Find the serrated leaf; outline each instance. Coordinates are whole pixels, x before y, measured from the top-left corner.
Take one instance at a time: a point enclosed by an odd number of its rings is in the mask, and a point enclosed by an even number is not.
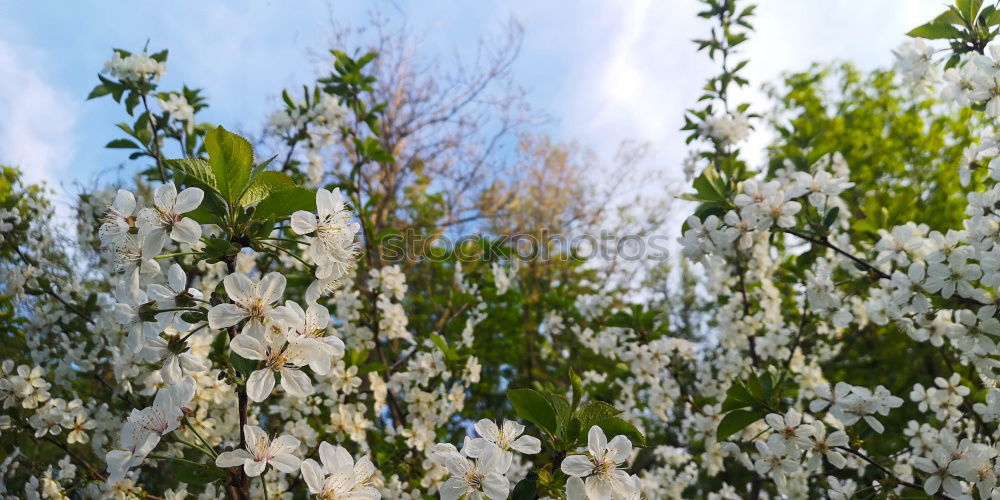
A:
[[[162,63],[166,62],[168,55],[168,51],[169,50],[165,49],[158,52],[151,54],[150,58],[158,62]]]
[[[1000,9],[991,11],[987,16],[984,16],[986,25],[989,26],[994,26],[1000,24]]]
[[[255,211],[255,217],[260,218],[273,218],[279,221],[285,219],[297,211],[302,210],[309,212],[315,212],[316,208],[315,191],[299,187],[294,187],[289,189],[279,191],[272,193],[257,204]]]
[[[259,174],[246,189],[237,204],[244,207],[255,205],[273,193],[296,187],[295,183],[291,178],[284,174],[279,172],[267,171]]]
[[[595,424],[603,430],[609,441],[616,436],[621,435],[626,436],[635,446],[642,447],[646,447],[646,442],[644,437],[634,425],[616,416],[602,420]],[[589,432],[590,426],[581,426],[581,434],[579,439],[585,441]],[[585,446],[585,442],[580,444]]]
[[[951,39],[962,38],[963,31],[950,24],[932,22],[920,26],[907,33],[907,36],[918,38],[931,39]]]
[[[564,431],[572,414],[572,409],[569,402],[563,397],[559,395],[550,395],[549,401],[555,411],[557,420],[557,429],[561,436]]]
[[[722,411],[728,411],[747,407],[754,404],[754,400],[747,388],[741,383],[737,381],[727,390],[727,396],[722,405]]]
[[[204,143],[209,155],[209,163],[215,176],[218,191],[226,201],[232,204],[248,184],[253,164],[253,152],[250,143],[243,138],[226,130],[220,126],[207,132]]]
[[[511,389],[507,391],[507,397],[511,404],[514,408],[516,413],[521,419],[534,423],[535,425],[553,435],[557,433],[556,413],[554,409],[546,398],[538,392],[531,389]]]
[[[931,21],[932,24],[951,24],[960,25],[964,24],[961,14],[955,9],[951,7]]]
[[[273,156],[262,162],[254,166],[251,171],[250,180],[250,184],[262,173],[263,173],[268,166],[277,158],[277,155],[273,155]]]
[[[565,440],[571,443],[576,442],[578,440],[582,426],[579,419],[575,417],[571,417],[567,425],[565,430],[564,435]]]
[[[164,162],[166,166],[174,171],[182,173],[193,178],[202,184],[214,190],[217,190],[217,184],[215,175],[209,162],[201,159],[171,159]]]
[[[248,377],[257,367],[257,361],[244,358],[235,352],[230,352],[230,363],[237,372],[244,377]]]
[[[981,7],[983,0],[956,0],[956,6],[960,10],[962,17],[970,23],[974,21]]]
[[[588,429],[600,421],[609,418],[613,417],[621,413],[621,410],[616,409],[613,405],[600,401],[590,401],[578,409],[574,416],[580,420],[582,429]]]
[[[765,416],[765,412],[756,410],[745,410],[739,409],[731,411],[725,415],[721,421],[717,430],[717,440],[722,441],[745,428],[751,424],[759,420]]]
[[[226,211],[226,207],[215,191],[208,190],[205,195],[201,204],[194,210],[186,213],[185,216],[201,224],[218,224],[225,219]]]
[[[103,96],[111,93],[112,89],[108,85],[104,84],[96,85],[93,90],[89,93],[86,99],[89,100]]]

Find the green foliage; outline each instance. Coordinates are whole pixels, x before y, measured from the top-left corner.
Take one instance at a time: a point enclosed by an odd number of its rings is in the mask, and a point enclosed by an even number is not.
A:
[[[228,479],[229,475],[228,472],[211,464],[199,464],[185,460],[175,460],[169,468],[176,476],[178,481],[189,484],[196,485],[202,485]]]
[[[804,171],[825,155],[839,152],[850,169],[850,179],[857,186],[846,193],[854,236],[877,242],[879,228],[888,228],[910,221],[927,224],[933,229],[944,230],[959,226],[964,218],[965,200],[956,174],[964,147],[974,140],[974,133],[985,125],[981,117],[966,109],[953,114],[936,112],[932,102],[914,101],[908,91],[898,86],[891,72],[876,71],[866,76],[848,64],[832,67],[816,66],[805,72],[792,74],[785,80],[786,92],[772,91],[780,116],[788,117],[786,121],[772,123],[779,137],[768,149],[770,172],[790,166]],[[908,182],[885,182],[906,177]]]
[[[300,187],[293,187],[288,189],[283,189],[272,192],[256,205],[255,214],[257,218],[267,218],[282,219],[286,218],[296,211],[302,210],[309,211],[316,211],[315,192],[309,189]]]
[[[218,188],[215,174],[209,162],[202,159],[197,158],[193,159],[178,159],[168,160],[164,163],[174,171],[176,175],[183,175],[190,176],[193,181],[200,184],[198,187],[202,187],[212,191],[218,191]],[[180,180],[184,180],[182,176]]]
[[[951,67],[958,63],[961,53],[974,52],[982,54],[987,44],[996,37],[1000,29],[1000,13],[994,5],[983,6],[983,0],[955,0],[953,5],[932,20],[911,30],[907,35],[912,37],[933,40],[948,40],[953,53],[946,66]]]
[[[251,145],[245,139],[229,132],[220,126],[208,132],[205,139],[205,145],[209,155],[209,161],[216,183],[216,189],[226,202],[232,205],[238,203],[241,196],[248,186],[254,159]]]
[[[531,389],[512,389],[507,391],[507,397],[519,418],[531,422],[550,435],[554,435],[557,431],[556,412],[551,403],[541,394]]]
[[[533,423],[543,431],[550,448],[559,453],[565,453],[579,446],[587,446],[588,431],[594,426],[600,427],[609,438],[620,435],[626,436],[635,446],[646,447],[646,437],[633,425],[619,417],[622,411],[608,403],[595,400],[579,405],[580,399],[574,395],[572,404],[566,397],[552,390],[541,392],[531,389],[521,388],[507,390],[507,397],[518,416],[522,419]],[[574,393],[583,391],[579,389],[574,389]],[[571,379],[576,375],[570,374]]]

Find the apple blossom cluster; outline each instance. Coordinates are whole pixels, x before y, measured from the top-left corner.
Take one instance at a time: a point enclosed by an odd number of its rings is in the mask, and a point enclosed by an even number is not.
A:
[[[165,269],[159,264],[165,247],[189,250],[201,246],[202,226],[183,215],[198,206],[204,193],[195,187],[178,192],[172,183],[154,189],[151,207],[141,207],[132,193],[120,189],[107,203],[100,230],[92,234],[109,253],[116,282],[99,302],[106,313],[92,318],[77,310],[35,315],[39,328],[73,319],[98,324],[109,332],[104,346],[113,356],[114,374],[121,383],[121,397],[156,394],[151,406],[133,410],[119,430],[104,424],[114,422],[106,404],[98,405],[52,396],[53,385],[42,376],[50,371],[5,360],[0,367],[0,398],[6,408],[18,407],[20,412],[0,418],[4,428],[24,425],[37,437],[74,445],[92,444],[95,450],[106,450],[107,472],[104,487],[109,494],[130,495],[140,493],[135,478],[139,469],[167,439],[167,452],[195,437],[211,449],[224,443],[222,436],[239,426],[231,410],[236,401],[220,370],[212,366],[208,353],[213,337],[205,328],[218,330],[245,323],[229,344],[233,353],[261,363],[246,382],[253,401],[263,401],[271,392],[277,374],[286,393],[304,397],[312,392],[311,381],[300,371],[307,368],[319,376],[330,373],[332,361],[344,355],[344,345],[338,337],[326,335],[330,315],[323,306],[313,303],[304,309],[291,299],[279,305],[285,278],[276,272],[257,279],[238,271],[225,275],[225,266],[197,264],[202,283],[191,286],[191,277],[177,261]],[[272,442],[257,427],[246,425],[247,447],[219,454],[219,467],[233,467],[240,458],[264,456],[280,473],[299,472],[298,439],[289,437]],[[331,474],[342,474],[344,449],[331,454],[320,448],[326,474],[312,461],[305,476],[310,490],[317,494],[359,492],[376,499],[371,469],[352,483]],[[63,463],[62,471],[31,478],[34,486],[50,496],[77,475]],[[14,292],[23,294],[43,285],[52,294],[73,292],[38,282],[43,273],[28,267],[17,272],[34,278],[8,279]],[[214,288],[222,277],[223,286],[232,301],[209,307],[202,320],[185,316],[208,302],[199,286]],[[60,352],[70,372],[91,367],[84,350],[78,356]],[[51,364],[43,343],[35,353],[40,363]],[[405,282],[388,280],[398,296],[405,292]],[[239,463],[260,475],[258,460]],[[317,253],[323,265],[334,265],[329,255]],[[90,483],[87,495],[99,496],[96,483]],[[211,485],[201,494],[206,498],[215,498]],[[252,272],[245,259],[237,259],[246,272]],[[289,453],[287,461],[282,459],[277,446]],[[100,201],[91,206],[96,216]]]
[[[955,66],[942,70],[940,62],[933,59],[934,50],[918,39],[906,44],[896,53],[897,65],[906,82],[929,93],[938,88],[941,101],[955,103],[960,106],[969,106],[976,103],[983,103],[985,112],[993,119],[1000,115],[1000,68],[996,65],[1000,57],[1000,46],[994,44],[989,46],[985,54],[971,52],[962,56]]]
[[[194,107],[189,103],[183,94],[177,93],[171,93],[164,98],[162,97],[158,98],[158,103],[161,109],[171,117],[184,125],[185,131],[189,134],[193,133],[196,123]]]
[[[915,341],[950,347],[959,357],[959,362],[975,370],[992,395],[998,376],[993,336],[1000,332],[993,300],[998,268],[992,264],[999,222],[988,199],[996,184],[987,178],[988,191],[969,193],[966,227],[943,234],[918,224],[901,225],[883,232],[881,240],[870,249],[854,249],[838,215],[831,216],[827,239],[810,236],[800,212],[807,206],[822,218],[844,203],[840,196],[852,184],[823,170],[826,159],[809,173],[799,172],[784,181],[756,182],[748,179],[732,202],[735,208],[722,217],[692,218],[681,240],[684,254],[722,272],[724,260],[748,258],[743,272],[723,279],[762,284],[758,292],[740,292],[730,311],[720,310],[721,324],[739,321],[720,333],[721,343],[754,352],[761,361],[789,359],[793,370],[807,375],[811,369],[798,351],[796,326],[785,323],[781,316],[768,316],[767,282],[769,278],[768,232],[785,233],[793,241],[822,242],[833,254],[817,259],[804,284],[802,308],[830,322],[817,332],[835,337],[854,324],[895,322]],[[924,445],[898,458],[900,466],[909,465],[910,472],[899,472],[900,479],[910,481],[924,473],[921,483],[928,494],[934,494],[942,484],[949,496],[963,496],[974,490],[987,497],[993,494],[994,483],[978,480],[977,472],[995,467],[994,453],[982,453],[982,447],[993,449],[987,442],[976,441],[974,432],[966,441],[972,457],[951,467],[963,454],[939,453],[939,445]],[[886,430],[875,415],[886,415],[904,402],[881,386],[873,390],[837,382],[834,388],[824,382],[803,387],[817,396],[809,405],[810,412],[827,411],[826,420],[847,427],[863,420],[876,434]],[[909,396],[921,411],[930,412],[946,427],[927,431],[967,432],[968,412],[975,411],[982,420],[996,420],[995,403],[970,406],[963,400],[971,392],[957,372],[948,377],[931,378],[932,387],[916,384]],[[779,443],[769,440],[754,442],[757,452],[754,469],[776,481],[781,491],[794,491],[801,487],[803,468],[788,456],[786,439]],[[831,279],[835,272],[874,276],[869,296],[848,297]],[[752,300],[761,317],[743,315],[744,296]],[[797,423],[785,427],[789,436]],[[997,402],[997,396],[987,397],[987,402]],[[832,345],[825,355],[836,354]],[[808,378],[822,380],[817,372]],[[823,350],[813,356],[824,357]]]
[[[674,401],[682,401],[690,435],[704,442],[703,463],[713,475],[728,456],[774,481],[779,493],[794,497],[813,490],[822,459],[836,468],[874,469],[890,482],[875,488],[915,489],[956,498],[997,496],[995,429],[999,402],[996,336],[1000,336],[996,299],[1000,276],[996,258],[1000,220],[995,204],[1000,197],[997,137],[987,136],[967,148],[957,175],[965,187],[966,219],[961,227],[936,229],[913,222],[879,230],[880,239],[872,245],[853,242],[843,195],[851,189],[850,170],[839,155],[827,156],[805,170],[790,164],[763,174],[750,171],[732,183],[730,192],[710,166],[695,183],[700,200],[715,203],[714,192],[725,198],[705,215],[690,217],[680,240],[683,256],[705,264],[706,294],[732,297],[714,313],[719,347],[676,362],[669,379],[640,382],[640,391],[649,391],[650,399],[638,402],[636,412],[651,411],[667,421],[672,407],[653,404],[663,391]],[[827,379],[820,366],[837,355],[853,328],[894,324],[914,342],[931,344],[948,362],[951,373],[929,374],[926,381],[905,388],[909,400],[928,420],[910,420],[907,429],[887,429],[880,419],[905,403],[880,384],[874,390]],[[931,48],[918,39],[896,52],[898,70],[907,83],[927,93],[944,79],[941,99],[963,106],[980,105],[990,118],[1000,114],[996,80],[1000,51],[995,44],[982,53],[963,56],[955,66],[942,72]],[[775,384],[787,384],[790,377],[798,392],[787,412],[767,414],[762,421],[747,409],[721,411],[714,405],[699,406],[688,394],[727,394],[726,404],[734,404],[733,388],[719,380],[745,380],[748,371],[758,373],[768,365],[788,369]],[[894,454],[890,463],[873,460],[853,439],[872,433],[902,433],[909,437],[909,447]],[[802,282],[792,288],[799,296],[783,297],[778,292],[780,257],[785,250],[805,264]],[[831,498],[848,498],[865,486],[828,471],[823,481]],[[639,339],[624,337],[613,343],[594,344],[590,349],[621,360]],[[748,420],[731,441],[717,447],[710,432],[725,427],[725,420],[738,416]],[[676,376],[684,362],[709,364],[698,369],[693,388],[685,393]],[[976,390],[983,391],[983,402],[970,403]],[[861,292],[845,283],[867,283]],[[731,359],[730,349],[750,354]],[[862,421],[870,431],[855,428]],[[629,400],[617,404],[629,409]],[[809,336],[808,352],[802,341]]]
[[[713,116],[707,118],[701,123],[700,131],[704,136],[712,138],[724,144],[735,144],[741,142],[749,135],[750,129],[750,123],[747,117],[741,111],[736,113]]]
[[[333,133],[347,112],[335,97],[323,93],[319,99],[311,103],[300,101],[294,107],[273,112],[270,116],[268,122],[273,133],[280,137],[296,135],[302,131],[308,131],[310,140],[315,147],[319,148],[329,145],[334,138]]]
[[[904,44],[893,52],[896,59],[896,68],[906,83],[919,92],[925,94],[930,94],[941,76],[940,68],[934,61],[934,48],[919,39],[915,39]]]
[[[728,103],[723,83],[709,98],[739,112],[702,112],[695,130],[707,144],[687,162],[699,207],[682,230],[680,267],[696,279],[678,304],[626,300],[605,286],[547,303],[536,332],[538,364],[525,374],[538,379],[559,362],[582,368],[580,377],[539,380],[530,412],[508,400],[524,423],[469,416],[501,404],[490,395],[525,373],[486,364],[484,325],[495,328],[493,312],[510,306],[484,298],[485,287],[513,302],[522,290],[518,269],[488,262],[443,266],[448,297],[424,297],[425,280],[407,280],[408,264],[385,264],[371,250],[363,200],[354,187],[325,187],[321,151],[344,126],[344,101],[324,92],[273,115],[270,133],[293,144],[305,140],[313,195],[270,206],[208,175],[220,168],[218,149],[238,143],[213,143],[208,156],[169,163],[173,180],[91,192],[77,204],[78,232],[60,230],[41,196],[28,195],[0,211],[3,248],[19,264],[0,266],[3,295],[20,318],[10,329],[22,354],[0,363],[0,434],[24,436],[0,462],[0,494],[5,498],[290,498],[307,493],[320,498],[507,498],[525,485],[550,498],[581,499],[819,497],[922,494],[952,498],[1000,497],[996,423],[1000,420],[997,299],[1000,281],[1000,137],[986,136],[966,149],[959,172],[966,209],[962,227],[933,228],[915,221],[872,230],[874,241],[857,238],[851,208],[857,178],[840,153],[818,154],[807,162],[776,162],[758,170],[742,163],[737,147],[748,136],[753,115]],[[927,91],[943,76],[942,99],[1000,114],[996,80],[1000,48],[965,57],[954,67],[940,72],[931,47],[917,43],[896,52],[899,72],[908,83]],[[894,325],[891,341],[941,357],[918,382],[873,378],[850,364],[877,365],[857,336],[870,325]],[[163,71],[153,58],[116,52],[106,71],[124,82],[153,82]],[[158,94],[163,111],[193,130],[195,108],[183,94]],[[706,0],[727,34],[748,10]],[[448,302],[449,315],[410,315],[413,299]],[[164,469],[178,478],[169,488],[151,492],[149,478]],[[24,442],[58,455],[40,468]],[[712,48],[733,56],[736,35]],[[208,206],[224,202],[222,216],[207,222]],[[7,487],[25,476],[23,493]],[[472,426],[476,434],[451,444]]]
[[[112,58],[105,63],[103,71],[118,80],[135,83],[144,82],[156,82],[166,74],[166,68],[164,63],[153,58],[145,52],[131,54],[116,50]]]
[[[271,134],[286,141],[290,145],[302,143],[305,168],[305,172],[311,186],[318,186],[322,184],[328,165],[324,165],[324,153],[334,144],[341,134],[340,128],[348,111],[338,99],[325,93],[305,101],[293,102],[287,92],[284,94],[286,107],[273,112],[268,119],[268,129]]]

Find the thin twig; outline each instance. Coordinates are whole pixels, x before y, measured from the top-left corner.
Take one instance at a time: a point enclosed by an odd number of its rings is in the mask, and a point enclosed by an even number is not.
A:
[[[881,473],[890,478],[898,484],[909,488],[924,492],[924,489],[922,485],[904,480],[900,478],[884,466],[878,463],[864,454],[852,448],[844,446],[839,446],[835,448],[851,453],[878,469]],[[937,497],[949,499],[952,497],[942,494],[938,494]]]

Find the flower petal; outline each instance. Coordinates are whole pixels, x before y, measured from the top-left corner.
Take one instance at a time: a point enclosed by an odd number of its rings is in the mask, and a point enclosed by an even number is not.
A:
[[[257,339],[250,335],[238,334],[230,341],[230,349],[244,358],[252,360],[260,360],[264,359],[265,352],[265,346]]]
[[[192,219],[188,218],[183,218],[174,224],[170,234],[170,238],[175,241],[180,243],[193,244],[199,240],[202,234],[202,230],[201,225]]]
[[[285,276],[277,272],[270,272],[261,279],[259,292],[261,301],[267,304],[271,304],[280,300],[284,292],[286,285],[286,280]]]
[[[201,203],[205,194],[200,188],[194,187],[190,187],[183,190],[177,195],[174,206],[174,213],[181,214],[195,210]]]
[[[496,473],[489,473],[484,478],[481,486],[486,496],[493,500],[506,500],[509,493],[510,487],[509,480],[503,475]]]
[[[297,211],[291,215],[291,229],[297,234],[301,235],[310,233],[316,230],[318,220],[315,214],[304,211]]]
[[[311,381],[305,373],[297,369],[285,368],[280,371],[282,376],[281,381],[281,386],[288,394],[299,397],[306,397],[314,392]]]
[[[325,473],[315,461],[311,459],[306,459],[301,464],[301,473],[309,489],[310,493],[315,494],[319,493],[323,491]]]
[[[270,369],[261,369],[253,372],[248,379],[246,384],[248,397],[253,401],[258,403],[264,401],[271,393],[275,384],[273,373]]]
[[[279,453],[271,458],[269,462],[274,468],[282,472],[289,473],[293,472],[300,467],[301,461],[298,457],[288,453]]]
[[[209,311],[208,316],[209,327],[212,329],[220,329],[229,327],[236,324],[247,316],[246,312],[233,304],[226,303],[216,305]]]
[[[474,426],[476,431],[482,438],[495,443],[499,441],[499,428],[491,419],[480,419]]]
[[[216,466],[223,468],[242,466],[248,460],[253,460],[251,455],[248,451],[241,449],[238,450],[226,451],[219,454],[215,462]]]
[[[591,427],[588,433],[588,449],[593,457],[599,459],[603,457],[607,448],[607,439],[605,433],[600,427],[595,425]]]
[[[162,211],[172,213],[175,203],[177,195],[176,186],[172,183],[165,183],[158,187],[154,192],[153,199],[154,205]]]
[[[511,448],[519,452],[526,454],[536,454],[541,451],[540,440],[536,437],[524,435],[518,438],[511,444]]]
[[[574,476],[570,476],[566,483],[566,492],[567,500],[588,500],[585,488],[584,482],[580,477]]]
[[[236,272],[229,275],[224,278],[224,286],[227,294],[231,300],[239,304],[245,304],[251,302],[254,297],[255,286],[251,279],[243,273]]]
[[[593,463],[584,455],[572,455],[565,458],[560,465],[561,470],[567,475],[579,477],[586,477],[593,471],[594,467]]]

